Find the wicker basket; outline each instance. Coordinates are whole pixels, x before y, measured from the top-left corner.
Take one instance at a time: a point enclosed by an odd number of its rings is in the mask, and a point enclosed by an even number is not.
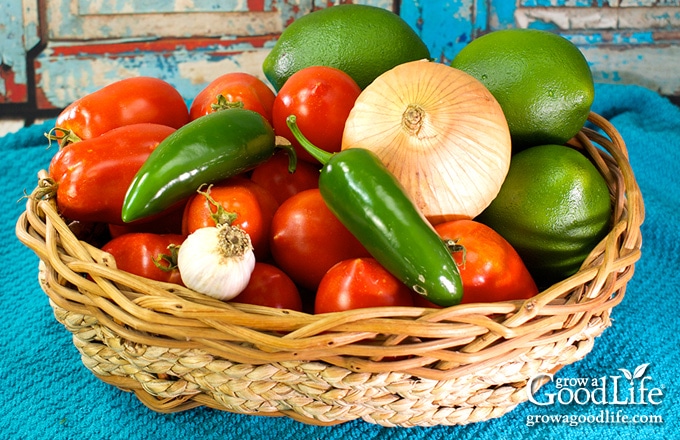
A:
[[[464,424],[499,417],[527,399],[526,381],[538,373],[553,372],[584,357],[593,347],[594,340],[610,323],[610,310],[621,301],[640,255],[643,200],[627,158],[625,144],[610,122],[593,113],[588,120],[601,130],[583,129],[570,143],[592,158],[609,184],[614,205],[612,231],[596,247],[576,274],[526,301],[462,305],[439,310],[413,307],[364,309],[320,315],[220,302],[175,285],[154,282],[116,269],[112,257],[77,237],[59,216],[44,172],[17,224],[16,235],[40,257],[39,282],[50,299],[56,318],[71,334],[84,364],[98,378],[121,389],[134,392],[141,402],[157,412],[173,412],[203,406],[244,414],[284,416],[319,426],[359,419],[386,426],[419,426]]]

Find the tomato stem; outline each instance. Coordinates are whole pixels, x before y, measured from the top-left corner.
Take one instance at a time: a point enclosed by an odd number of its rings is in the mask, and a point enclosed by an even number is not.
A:
[[[244,106],[243,101],[228,101],[224,95],[220,94],[216,97],[218,102],[211,104],[211,110],[216,111],[224,110],[232,108],[243,108]]]
[[[155,266],[159,269],[165,272],[170,272],[178,268],[177,263],[179,249],[179,245],[172,244],[167,247],[171,254],[160,254],[152,259]],[[164,261],[167,264],[163,264]]]
[[[215,221],[216,226],[225,225],[231,225],[236,218],[237,218],[237,214],[234,212],[227,211],[224,207],[213,199],[210,195],[210,190],[213,186],[214,185],[210,184],[205,192],[201,189],[205,185],[201,185],[197,191],[198,193],[202,195],[207,199],[208,203],[212,205],[216,208],[215,212],[211,212],[211,218]]]
[[[43,135],[49,140],[48,147],[51,146],[51,141],[57,141],[61,148],[62,148],[69,144],[78,142],[83,140],[75,134],[72,130],[65,129],[57,127],[53,127],[49,132]],[[62,134],[56,134],[58,130]]]

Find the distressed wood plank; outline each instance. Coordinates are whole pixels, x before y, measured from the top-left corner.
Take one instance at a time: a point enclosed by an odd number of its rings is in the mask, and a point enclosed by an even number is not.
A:
[[[142,2],[135,0],[120,0],[113,2],[109,0],[76,0],[78,15],[104,15],[165,13],[224,12],[273,11],[273,4],[264,2],[259,7],[255,7],[252,2],[245,0],[224,0],[220,1],[212,0],[146,0]]]
[[[515,13],[515,19],[518,27],[531,27],[537,23],[554,25],[558,29],[571,31],[581,29],[668,29],[680,27],[680,8],[676,7],[634,8],[575,8],[567,10],[559,8],[538,7],[518,8]]]
[[[619,7],[643,7],[666,6],[680,6],[680,0],[620,0]]]
[[[204,7],[192,9],[187,4],[178,11],[167,12],[170,2],[158,12],[150,12],[149,5],[139,2],[125,2],[121,5],[111,6],[102,13],[94,13],[94,9],[85,8],[81,13],[79,0],[48,0],[47,8],[48,37],[50,41],[92,41],[108,39],[143,38],[170,38],[244,36],[262,35],[280,33],[286,24],[295,18],[310,11],[312,6],[312,0],[303,0],[293,4],[281,1],[265,2],[269,7],[262,6],[253,11],[248,9],[248,2],[231,2],[213,12]],[[116,14],[109,12],[114,10],[123,11]]]
[[[49,23],[47,48],[35,60],[38,106],[42,108],[60,108],[87,92],[126,76],[145,74],[161,77],[173,83],[188,101],[214,77],[231,70],[246,71],[262,77],[261,63],[278,34],[297,17],[314,10],[346,2],[341,0],[152,0],[145,2],[130,0],[45,0]],[[473,38],[491,30],[518,26],[547,28],[561,33],[580,47],[590,62],[597,80],[607,82],[635,82],[668,94],[680,94],[680,55],[677,48],[680,41],[680,0],[443,0],[404,0],[400,2],[400,14],[421,35],[438,61],[449,62],[462,47]],[[8,60],[0,71],[0,102],[7,102],[8,83],[14,97],[26,94],[26,52],[38,42],[37,0],[21,0],[21,10],[17,12],[18,0],[0,1],[0,8],[12,11],[0,19],[1,57]],[[21,16],[24,49],[7,51],[1,28],[17,14]],[[395,2],[391,0],[356,0],[356,2],[395,10]]]
[[[161,40],[149,42],[133,42],[82,46],[66,45],[51,45],[36,59],[36,67],[39,108],[61,108],[83,95],[94,91],[112,82],[127,77],[143,75],[161,78],[173,84],[188,102],[206,85],[215,78],[230,71],[238,71],[250,73],[264,80],[261,67],[269,48],[269,37],[245,38],[230,41],[208,39],[188,41],[180,40]]]
[[[680,96],[680,78],[677,74],[680,69],[680,0],[517,0],[513,1],[493,0],[462,0],[446,2],[440,0],[435,2],[403,1],[401,12],[406,21],[415,28],[431,50],[434,57],[442,62],[449,63],[470,40],[490,31],[517,27],[546,29],[559,33],[572,41],[583,51],[591,65],[596,81],[641,84],[666,94]]]
[[[0,103],[26,103],[28,99],[28,85],[26,57],[28,52],[39,43],[38,16],[37,1],[16,1],[6,0],[0,2]]]
[[[670,45],[663,47],[630,46],[623,50],[617,47],[607,46],[582,46],[581,50],[589,61],[593,72],[594,80],[598,82],[618,84],[635,84],[647,87],[662,94],[680,96],[680,83],[677,72],[680,67],[677,62],[680,58],[680,47],[676,45]]]
[[[209,12],[211,2],[197,2],[192,6],[185,0],[179,0],[154,7],[154,2],[141,6],[130,0],[121,0],[99,10],[104,4],[103,0],[91,7],[89,2],[82,0],[51,0],[54,16],[61,24],[50,32],[51,39],[46,49],[37,57],[35,65],[38,89],[38,107],[43,109],[64,107],[77,98],[124,77],[146,75],[162,78],[174,85],[188,102],[213,79],[227,72],[237,71],[250,73],[266,81],[262,71],[262,64],[277,36],[294,18],[319,8],[331,6],[339,2],[306,0],[286,1],[242,1],[222,2],[218,12]],[[393,10],[393,0],[357,0],[356,3],[367,4]],[[79,15],[66,17],[66,9],[76,9]],[[63,24],[69,20],[75,20],[69,27]],[[183,27],[172,25],[184,20]],[[197,29],[201,29],[200,35],[191,34]],[[232,32],[239,36],[223,37]],[[150,11],[166,11],[159,14]]]

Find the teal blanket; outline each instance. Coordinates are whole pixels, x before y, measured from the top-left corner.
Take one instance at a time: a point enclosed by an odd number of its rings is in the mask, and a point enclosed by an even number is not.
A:
[[[37,283],[37,257],[19,243],[14,234],[15,221],[25,206],[21,196],[36,185],[36,171],[47,166],[55,150],[48,150],[44,135],[54,121],[25,128],[0,138],[2,193],[0,268],[2,283],[0,298],[2,353],[0,358],[1,406],[0,438],[17,439],[294,439],[466,439],[611,439],[680,438],[680,318],[680,269],[680,227],[677,212],[680,195],[680,109],[654,92],[638,86],[597,85],[595,111],[606,117],[619,129],[628,146],[632,164],[646,203],[646,219],[642,229],[643,253],[622,303],[612,311],[613,326],[597,339],[593,350],[584,360],[562,369],[537,395],[537,403],[528,402],[499,419],[464,426],[424,428],[386,428],[355,421],[332,427],[311,427],[288,419],[237,415],[203,408],[169,415],[153,413],[137,401],[134,396],[97,380],[83,365],[68,333],[54,318],[46,296]],[[619,387],[616,401],[602,402],[596,384]]]

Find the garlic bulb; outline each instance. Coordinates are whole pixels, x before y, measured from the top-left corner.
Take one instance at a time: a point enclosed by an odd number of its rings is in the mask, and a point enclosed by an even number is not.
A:
[[[179,248],[177,263],[183,283],[192,290],[226,301],[234,298],[246,288],[255,265],[255,258],[250,238],[246,232],[237,227],[225,224],[215,227],[207,227],[198,229],[188,236]]]
[[[511,144],[508,126],[500,105],[484,85],[469,74],[440,63],[421,60],[402,64],[384,73],[362,91],[347,120],[343,134],[342,149],[361,147],[371,150],[379,156],[386,166],[399,180],[415,204],[432,223],[461,218],[473,218],[484,210],[497,195],[509,169]]]

